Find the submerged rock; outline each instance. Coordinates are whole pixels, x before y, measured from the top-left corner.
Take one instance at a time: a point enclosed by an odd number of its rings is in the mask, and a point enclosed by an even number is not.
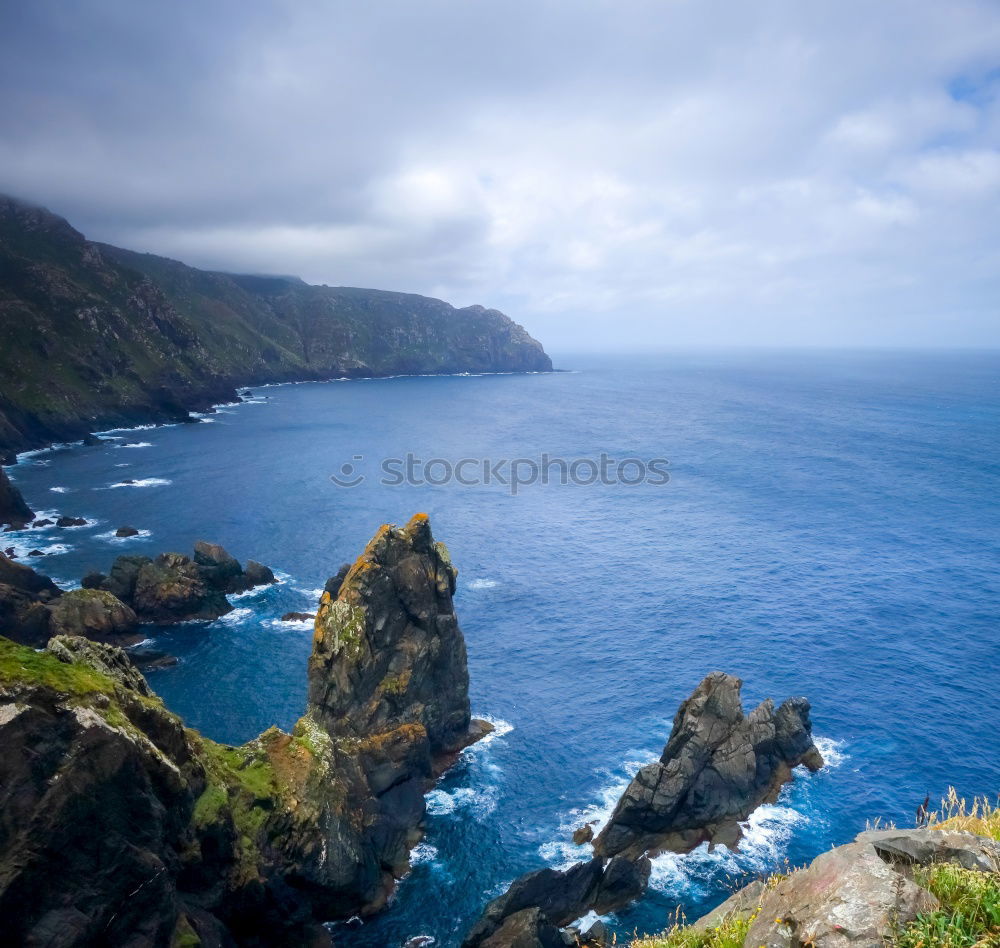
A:
[[[595,853],[607,857],[621,852],[636,857],[647,851],[689,852],[704,841],[735,846],[741,837],[740,823],[761,803],[774,801],[782,786],[792,778],[792,768],[802,764],[815,771],[823,766],[823,760],[811,737],[810,706],[804,698],[789,699],[776,709],[770,698],[745,717],[740,701],[741,680],[717,671],[706,678],[678,710],[671,734],[659,761],[642,768],[623,794],[609,821],[594,843]]]
[[[4,469],[0,466],[0,525],[7,524],[17,529],[22,528],[34,519],[34,514],[24,500],[19,490],[9,479]]]
[[[315,619],[315,614],[300,612],[286,612],[281,617],[280,621],[287,622],[307,621]]]
[[[67,516],[60,516],[56,521],[56,526],[60,528],[83,526],[88,525],[87,519]]]
[[[116,530],[115,537],[120,538],[126,538],[139,535],[139,530],[131,526],[123,525]]]

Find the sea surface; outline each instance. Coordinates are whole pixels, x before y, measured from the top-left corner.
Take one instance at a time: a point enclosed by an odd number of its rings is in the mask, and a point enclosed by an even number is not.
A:
[[[567,864],[587,854],[568,839],[583,821],[606,817],[633,772],[662,751],[678,703],[714,668],[742,677],[746,710],[766,697],[808,696],[827,767],[815,775],[800,774],[777,803],[754,813],[741,850],[659,858],[646,899],[609,920],[619,934],[661,930],[678,909],[692,919],[717,904],[744,875],[803,863],[879,819],[909,825],[925,793],[997,794],[1000,781],[1000,354],[780,353],[556,357],[556,374],[402,378],[258,388],[251,403],[225,407],[199,424],[123,432],[123,441],[31,454],[10,471],[34,508],[96,519],[94,526],[4,536],[5,543],[49,552],[32,563],[68,586],[123,552],[189,551],[198,538],[220,542],[241,561],[254,558],[276,569],[282,584],[239,598],[233,613],[217,621],[147,631],[157,646],[181,657],[178,666],[149,673],[152,685],[186,721],[218,741],[243,742],[273,723],[289,728],[304,709],[311,628],[277,621],[286,610],[312,611],[326,577],[358,555],[379,524],[426,511],[460,571],[456,604],[468,646],[473,712],[498,722],[497,734],[465,755],[430,794],[427,833],[392,906],[379,918],[337,931],[343,946],[395,946],[421,933],[456,947],[485,902],[527,869]],[[540,458],[669,460],[669,483],[534,486],[382,485],[380,462],[408,455],[424,460]],[[366,480],[350,489],[330,481],[348,462]],[[127,542],[109,536],[122,523],[144,531]]]

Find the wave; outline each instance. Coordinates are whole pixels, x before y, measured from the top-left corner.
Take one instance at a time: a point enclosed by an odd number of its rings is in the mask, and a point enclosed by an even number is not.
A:
[[[25,565],[34,566],[41,557],[31,557],[27,554],[33,550],[38,550],[47,557],[65,554],[74,548],[70,545],[62,543],[51,543],[44,546],[19,537],[14,534],[5,534],[0,541],[0,549],[13,548],[18,561]]]
[[[169,479],[153,477],[150,478],[138,479],[131,482],[119,482],[109,485],[109,489],[134,487],[133,488],[161,486],[167,486],[173,482]]]
[[[71,488],[63,486],[56,486],[48,488],[52,492],[63,494],[71,492]]]
[[[795,829],[812,822],[815,816],[792,800],[795,783],[784,788],[778,803],[760,805],[741,826],[743,837],[736,852],[720,845],[710,852],[706,842],[688,854],[664,853],[653,859],[649,887],[679,901],[698,900],[724,888],[728,879],[775,871],[784,860]],[[557,829],[558,839],[547,842],[538,848],[540,855],[555,868],[564,869],[592,855],[589,844],[577,845],[572,842],[571,835],[577,827],[590,823],[596,836],[607,823],[621,795],[638,769],[659,757],[651,752],[648,757],[627,761],[614,770],[611,780],[598,791],[598,799],[584,807],[571,810]],[[814,741],[827,762],[824,771],[840,766],[848,757],[844,750],[845,742],[830,738],[816,737]],[[796,779],[808,781],[811,776],[807,773]]]
[[[457,814],[480,821],[494,811],[498,802],[499,788],[492,784],[483,784],[475,787],[462,787],[451,790],[437,788],[429,792],[426,797],[427,812],[434,816],[446,816]]]
[[[416,865],[433,863],[438,860],[439,854],[438,848],[425,841],[420,843],[411,850],[410,855],[410,863],[411,867]]]
[[[111,543],[119,544],[123,544],[151,537],[152,533],[150,530],[141,529],[137,534],[126,537],[119,537],[115,535],[115,531],[110,531],[95,535],[95,538]]]
[[[314,629],[314,619],[300,620],[282,620],[280,618],[268,620],[267,625],[273,628],[284,631],[297,631],[312,632]]]
[[[498,585],[497,581],[486,578],[478,578],[473,580],[468,584],[468,588],[474,590],[479,590],[495,588]]]
[[[253,615],[253,609],[246,607],[234,609],[225,615],[220,617],[214,621],[228,625],[237,625]]]
[[[144,441],[138,442],[129,442],[115,445],[116,448],[123,449],[134,449],[151,447],[153,443]]]

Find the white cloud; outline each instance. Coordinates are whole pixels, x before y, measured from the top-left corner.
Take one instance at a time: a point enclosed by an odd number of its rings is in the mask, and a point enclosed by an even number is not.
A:
[[[404,289],[504,307],[552,347],[665,345],[690,342],[932,344],[1000,344],[1000,224],[996,210],[1000,177],[1000,9],[990,0],[847,2],[640,0],[578,4],[517,0],[501,8],[432,0],[351,7],[274,3],[178,20],[175,7],[151,5],[141,16],[128,3],[83,3],[75,21],[42,2],[0,44],[0,77],[11,117],[0,132],[0,185],[50,204],[95,237],[217,268],[298,273],[310,281]]]

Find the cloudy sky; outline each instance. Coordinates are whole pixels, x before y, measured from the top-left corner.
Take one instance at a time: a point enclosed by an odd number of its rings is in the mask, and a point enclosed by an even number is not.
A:
[[[295,273],[312,282],[398,289],[502,308],[555,350],[713,344],[814,345],[1000,345],[1000,2],[996,0],[558,0],[438,0],[170,2],[32,0],[0,9],[0,189],[45,204],[94,238],[226,271]]]

